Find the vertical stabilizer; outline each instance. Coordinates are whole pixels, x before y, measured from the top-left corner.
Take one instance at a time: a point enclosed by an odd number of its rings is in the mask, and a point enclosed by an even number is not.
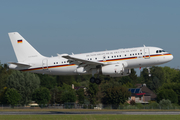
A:
[[[12,33],[8,33],[13,47],[15,54],[17,58],[18,62],[23,62],[29,59],[37,58],[42,57],[44,57],[30,45],[18,32],[10,32]]]

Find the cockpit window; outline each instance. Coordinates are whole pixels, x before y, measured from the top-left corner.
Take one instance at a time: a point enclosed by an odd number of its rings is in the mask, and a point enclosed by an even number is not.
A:
[[[156,53],[160,53],[165,52],[164,50],[157,50]]]

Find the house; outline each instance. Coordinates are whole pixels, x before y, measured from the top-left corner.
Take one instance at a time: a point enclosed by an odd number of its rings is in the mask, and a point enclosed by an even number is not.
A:
[[[131,93],[131,98],[130,96],[128,102],[129,104],[131,100],[135,100],[136,103],[149,103],[149,101],[152,101],[156,99],[157,95],[146,86],[146,84],[137,84],[137,86],[136,84],[137,88],[129,88],[129,90]]]
[[[149,93],[150,98],[145,98],[150,101],[151,99],[151,101],[155,101],[157,96],[157,95],[146,86],[146,84],[144,84],[140,86],[137,86],[137,88],[141,88],[141,90],[142,92],[147,94],[148,95]]]

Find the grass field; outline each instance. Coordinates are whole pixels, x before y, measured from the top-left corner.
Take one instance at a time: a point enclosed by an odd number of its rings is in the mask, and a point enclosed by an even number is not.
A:
[[[0,115],[0,120],[180,120],[180,115]]]

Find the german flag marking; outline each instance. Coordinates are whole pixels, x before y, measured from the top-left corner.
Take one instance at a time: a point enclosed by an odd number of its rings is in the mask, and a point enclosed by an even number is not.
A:
[[[22,43],[24,41],[20,40],[17,40],[17,43]]]

